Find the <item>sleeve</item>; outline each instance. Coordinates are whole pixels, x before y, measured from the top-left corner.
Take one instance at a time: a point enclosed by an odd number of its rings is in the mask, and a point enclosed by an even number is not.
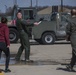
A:
[[[69,24],[66,26],[66,34],[69,35],[70,35],[71,31],[71,23],[67,23]]]
[[[30,22],[32,21],[28,22],[23,20],[21,21],[22,25],[30,26],[34,26],[34,22]]]
[[[9,28],[7,26],[5,29],[5,41],[8,47],[8,44],[10,46],[9,34]]]

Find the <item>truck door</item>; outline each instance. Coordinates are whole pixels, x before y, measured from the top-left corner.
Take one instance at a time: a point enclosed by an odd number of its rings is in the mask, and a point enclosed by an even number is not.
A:
[[[66,26],[68,23],[65,18],[61,15],[60,16],[61,20],[60,25],[60,30],[64,30],[65,31],[66,30]],[[65,16],[66,16],[66,15],[65,14]]]
[[[66,31],[65,33],[67,23],[65,19],[61,16],[62,15],[58,13],[57,16],[57,35],[61,37],[64,37],[66,35]]]

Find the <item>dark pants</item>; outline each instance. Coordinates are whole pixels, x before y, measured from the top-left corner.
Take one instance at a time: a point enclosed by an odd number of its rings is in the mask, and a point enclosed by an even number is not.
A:
[[[0,59],[1,57],[2,50],[5,54],[6,58],[5,69],[8,69],[9,65],[10,56],[10,52],[9,48],[7,48],[5,43],[1,42],[0,43]]]
[[[27,33],[23,31],[21,31],[20,34],[20,38],[21,46],[19,48],[18,52],[16,56],[16,60],[18,60],[19,61],[22,53],[24,49],[25,51],[25,61],[28,60],[29,60],[30,52],[30,47],[29,38]]]
[[[72,68],[73,68],[76,62],[76,56],[74,52],[74,51],[73,49],[72,54],[71,63],[70,64]]]

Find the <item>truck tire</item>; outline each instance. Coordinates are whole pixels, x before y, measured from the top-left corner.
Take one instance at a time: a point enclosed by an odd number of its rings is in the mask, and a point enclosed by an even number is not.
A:
[[[17,30],[13,28],[9,28],[9,32],[10,30],[9,34],[10,42],[12,43],[16,43],[18,41],[19,37],[18,31]]]
[[[48,33],[44,33],[42,36],[42,43],[45,44],[54,44],[55,40],[56,40],[55,35],[55,34],[51,32],[46,32]]]

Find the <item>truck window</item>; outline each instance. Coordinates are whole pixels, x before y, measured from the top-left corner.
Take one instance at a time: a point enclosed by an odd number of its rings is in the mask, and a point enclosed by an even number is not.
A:
[[[69,22],[66,20],[69,19],[70,19],[71,15],[68,13],[64,14],[62,14],[61,17],[61,21]]]
[[[56,13],[53,13],[51,16],[51,21],[56,21]]]
[[[34,19],[33,16],[33,10],[24,10],[24,17],[25,21],[27,19]]]
[[[29,12],[30,19],[34,19],[33,14],[34,13],[31,9]]]
[[[64,15],[61,15],[61,21],[65,21],[67,20],[63,17]],[[65,17],[66,17],[67,16],[65,16]]]

